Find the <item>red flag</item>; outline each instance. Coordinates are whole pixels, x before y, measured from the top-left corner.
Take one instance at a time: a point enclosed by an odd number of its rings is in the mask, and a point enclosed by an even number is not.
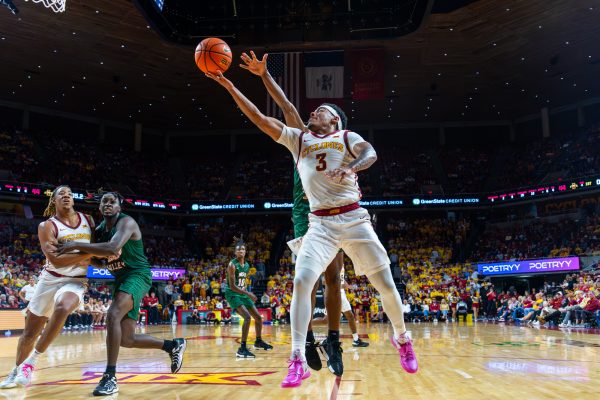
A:
[[[385,53],[384,49],[375,49],[353,50],[348,53],[352,64],[352,96],[353,100],[380,100],[385,98],[385,68]]]

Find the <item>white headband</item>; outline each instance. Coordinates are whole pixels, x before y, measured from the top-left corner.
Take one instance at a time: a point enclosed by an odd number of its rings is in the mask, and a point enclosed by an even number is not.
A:
[[[337,128],[338,130],[342,130],[342,122],[341,118],[335,109],[330,106],[326,105],[322,105],[318,107],[317,110],[320,108],[324,108],[329,111],[332,115],[338,118],[337,124]]]

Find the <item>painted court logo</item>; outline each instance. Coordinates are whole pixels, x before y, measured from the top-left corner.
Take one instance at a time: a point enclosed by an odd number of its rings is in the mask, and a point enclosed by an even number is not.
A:
[[[248,378],[263,376],[273,374],[273,372],[241,372],[219,373],[187,373],[171,374],[149,373],[117,373],[117,377],[119,384],[199,384],[222,385],[234,385],[238,386],[253,385],[261,386],[258,381]],[[104,374],[101,372],[86,371],[81,379],[71,380],[62,380],[43,383],[40,385],[96,384]]]

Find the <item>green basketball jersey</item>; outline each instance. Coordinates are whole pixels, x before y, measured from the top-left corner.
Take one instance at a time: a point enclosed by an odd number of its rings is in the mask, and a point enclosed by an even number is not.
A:
[[[308,215],[310,212],[310,208],[309,203],[304,191],[300,177],[296,168],[294,168],[293,198],[292,218],[294,223],[295,237],[299,237],[304,235],[308,229]]]
[[[150,265],[145,255],[142,240],[135,240],[129,239],[122,248],[119,255],[108,257],[108,268],[116,278],[121,278],[132,272],[140,272],[149,273]],[[108,232],[106,229],[106,224],[104,220],[97,228],[98,242],[109,242],[116,232],[116,224]],[[121,213],[120,212],[117,222],[128,215]]]
[[[242,266],[237,259],[233,259],[230,263],[234,265],[235,269],[234,282],[237,287],[242,290],[246,290],[246,280],[250,267],[249,263],[245,262]],[[228,284],[227,286],[227,290],[231,291]]]

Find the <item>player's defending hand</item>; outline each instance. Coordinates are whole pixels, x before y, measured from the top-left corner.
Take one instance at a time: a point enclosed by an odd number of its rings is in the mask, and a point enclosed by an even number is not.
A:
[[[347,175],[351,175],[354,171],[350,168],[345,167],[341,167],[336,169],[328,171],[325,172],[325,176],[333,180],[339,178],[338,182],[342,182],[342,181]]]
[[[267,72],[267,61],[268,55],[266,52],[263,56],[262,60],[258,59],[253,51],[250,51],[251,57],[246,53],[244,51],[240,57],[245,64],[239,64],[241,68],[245,69],[258,76],[264,76]]]
[[[225,78],[221,71],[218,71],[216,75],[215,74],[207,73],[205,75],[215,81],[228,90],[234,87],[233,83],[229,80]]]
[[[56,251],[53,252],[57,255],[59,255],[64,254],[72,252],[75,248],[76,244],[75,242],[68,242],[64,243],[58,243],[56,246]]]
[[[50,238],[45,244],[43,251],[46,252],[50,253],[54,253],[57,251],[57,247],[59,243],[57,239],[53,238]]]

